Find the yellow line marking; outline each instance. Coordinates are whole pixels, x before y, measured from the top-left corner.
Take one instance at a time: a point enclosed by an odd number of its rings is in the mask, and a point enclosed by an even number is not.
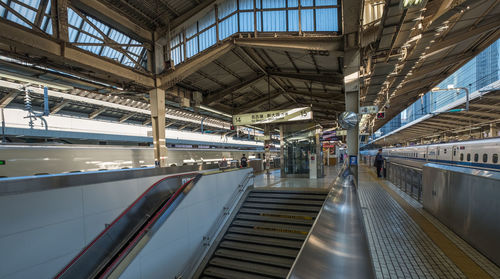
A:
[[[257,230],[273,231],[278,232],[292,233],[299,234],[307,235],[308,233],[308,231],[304,231],[294,230],[278,228],[268,228],[264,227],[254,226],[253,228]]]
[[[262,213],[259,215],[263,216],[274,217],[284,218],[293,219],[313,220],[313,218],[309,216],[304,216],[286,215],[274,214],[266,213]]]
[[[420,227],[429,237],[454,264],[469,278],[492,278],[491,276],[449,239],[419,212],[409,204],[400,196],[386,185],[374,175],[373,170],[370,169],[368,173],[384,190],[390,194],[393,198],[406,212]]]

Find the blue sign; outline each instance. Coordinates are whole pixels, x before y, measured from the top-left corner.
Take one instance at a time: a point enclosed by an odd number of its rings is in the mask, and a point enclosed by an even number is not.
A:
[[[358,165],[358,163],[357,156],[355,155],[350,155],[349,157],[349,161],[350,165]]]

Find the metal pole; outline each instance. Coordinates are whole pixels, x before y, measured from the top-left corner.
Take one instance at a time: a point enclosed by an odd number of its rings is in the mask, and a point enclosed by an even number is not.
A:
[[[469,111],[469,91],[466,87],[462,87],[464,88],[460,88],[466,91],[466,111]]]
[[[2,143],[6,143],[5,130],[5,119],[4,110],[5,109],[1,108],[2,122]]]
[[[44,109],[43,116],[48,116],[50,114],[49,107],[48,92],[48,88],[46,87],[44,87]]]

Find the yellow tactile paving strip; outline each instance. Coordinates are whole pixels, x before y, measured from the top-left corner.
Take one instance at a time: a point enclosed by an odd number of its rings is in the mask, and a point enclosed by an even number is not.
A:
[[[375,176],[373,170],[369,170],[369,174],[373,180],[377,182],[405,211],[420,227],[428,236],[457,267],[469,278],[493,278],[484,270],[473,260],[460,249],[449,239],[430,222],[395,192],[384,184],[380,179]]]

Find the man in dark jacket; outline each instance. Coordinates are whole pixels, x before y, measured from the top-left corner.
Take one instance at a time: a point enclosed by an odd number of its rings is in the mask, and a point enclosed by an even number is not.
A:
[[[379,149],[377,154],[375,158],[374,166],[376,167],[377,171],[377,175],[378,177],[382,177],[381,173],[382,167],[383,169],[383,164],[384,160],[382,154],[382,149]]]
[[[245,155],[244,153],[241,159],[241,164],[240,164],[242,168],[246,168],[247,166],[247,157],[246,159]]]

